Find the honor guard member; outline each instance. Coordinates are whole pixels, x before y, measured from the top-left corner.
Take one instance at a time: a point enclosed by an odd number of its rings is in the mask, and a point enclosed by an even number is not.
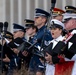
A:
[[[76,65],[76,52],[75,51],[76,51],[76,47],[75,47],[76,46],[75,43],[76,43],[76,39],[75,38],[76,38],[76,7],[73,6],[65,6],[66,13],[64,14],[64,24],[65,24],[65,27],[68,32],[67,36],[74,35],[74,37],[72,36],[72,38],[70,39],[67,44],[68,44],[67,49],[68,51],[65,51],[65,56],[66,58],[65,58],[65,61],[67,61],[68,62],[67,64],[64,65],[64,63],[62,64],[63,66],[67,67],[66,69],[68,73],[67,73],[67,75],[75,75],[76,74],[76,66],[75,65]],[[70,71],[69,71],[69,68],[67,66],[69,66],[70,67]],[[65,75],[66,75],[66,73],[64,71]],[[68,52],[68,51],[70,51]],[[70,63],[68,64],[68,63]],[[69,62],[68,61],[69,61]],[[59,67],[59,66],[58,66]],[[65,68],[64,68],[65,69]],[[69,74],[68,74],[69,73]]]
[[[50,51],[53,51],[54,47],[56,47],[56,45],[58,42],[63,40],[64,39],[63,34],[63,30],[65,29],[64,25],[61,21],[54,19],[52,19],[51,22],[50,31],[53,38],[54,39],[50,42],[49,47],[48,47],[44,50],[46,50],[46,55],[48,56],[45,56],[46,62],[47,62],[46,67],[46,74],[44,75],[55,75],[55,62],[57,59],[55,59],[55,57],[52,56],[52,52]],[[58,59],[58,60],[59,60],[60,59]],[[54,58],[54,59],[53,59],[53,58]]]
[[[28,38],[29,40],[27,41],[30,41],[36,33],[38,30],[36,26],[34,25],[34,21],[29,19],[26,19],[24,20],[25,24],[26,36],[30,37]]]
[[[13,33],[14,39],[19,38],[21,38],[24,42],[26,39],[24,38],[25,34],[25,28],[21,25],[14,23],[13,24]],[[15,53],[14,57],[10,63],[11,65],[9,66],[12,66],[12,65],[14,62],[14,58],[19,64],[21,63],[20,60],[21,60],[23,63],[23,59],[24,58],[20,59],[20,56],[22,57],[23,57],[22,53],[20,52],[16,49],[14,49],[13,52]],[[15,68],[12,67],[11,68],[10,70],[13,68],[12,72],[13,72],[13,75],[16,73],[17,73],[18,68],[16,71]],[[21,67],[19,66],[18,66],[14,65],[19,68]],[[18,54],[19,52],[19,56],[20,55],[19,57]],[[13,62],[12,62],[12,61],[13,61]]]
[[[13,33],[14,39],[18,38],[19,37],[25,41],[26,40],[25,37],[25,30],[24,26],[20,25],[16,23],[13,23]]]
[[[25,24],[26,36],[28,42],[30,42],[32,40],[38,29],[37,28],[34,24],[34,21],[29,19],[26,19],[24,20]],[[32,53],[31,52],[27,53],[27,51],[23,51],[22,54],[26,57],[24,58],[26,71],[28,72],[28,69],[31,57],[32,57]],[[27,56],[25,55],[28,54]]]
[[[8,68],[10,61],[13,57],[12,58],[13,52],[14,51],[10,51],[12,50],[8,47],[8,43],[13,40],[13,34],[8,31],[7,30],[5,35],[2,36],[4,37],[3,41],[3,45],[2,44],[1,42],[2,42],[1,40],[0,43],[0,48],[2,48],[2,45],[3,46],[3,61],[2,59],[3,63],[2,65],[3,67],[3,75],[7,75],[5,74],[8,73]],[[0,50],[1,50],[2,49],[0,49]],[[0,55],[1,55],[1,54],[0,53]],[[0,56],[0,58],[1,58],[1,57]]]
[[[48,45],[50,40],[52,40],[51,33],[50,35],[49,29],[48,31],[46,25],[48,21],[48,17],[50,17],[50,15],[47,11],[37,8],[35,10],[34,22],[35,20],[35,27],[36,25],[38,29],[37,33],[36,33],[31,41],[32,44],[36,44],[34,45],[39,48],[40,52],[42,49],[43,48],[44,48]],[[29,70],[29,75],[35,75],[33,74],[38,75],[42,75],[44,71],[44,63],[43,65],[39,59],[41,57],[36,55],[37,53],[38,52],[33,52],[33,55],[30,61]],[[37,40],[38,40],[38,41],[37,42]]]
[[[25,36],[25,30],[24,26],[14,23],[13,24],[13,33],[14,39],[15,39],[19,37],[20,38],[24,41],[26,41]],[[21,54],[22,54],[22,53],[21,52]],[[23,59],[22,58],[22,60],[23,60]]]
[[[25,22],[25,26],[26,34],[25,34],[28,42],[32,42],[31,41],[36,33],[38,29],[37,28],[34,24],[34,21],[29,19],[25,19],[24,22]],[[25,57],[24,58],[25,64],[24,62],[25,66],[23,67],[25,67],[24,72],[25,70],[27,74],[28,72],[28,71],[30,60],[32,56],[32,53],[31,52],[27,53],[27,51],[23,51],[22,53]],[[28,54],[27,56],[25,55]]]
[[[52,12],[53,19],[58,19],[56,20],[62,21],[63,19],[63,14],[66,12],[63,10],[58,8],[54,8]]]

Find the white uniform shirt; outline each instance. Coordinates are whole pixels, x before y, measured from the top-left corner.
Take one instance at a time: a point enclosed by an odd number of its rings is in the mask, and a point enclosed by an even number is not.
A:
[[[55,69],[54,65],[51,65],[47,64],[46,67],[46,71],[45,75],[54,75],[55,71]],[[65,58],[65,61],[75,61],[74,64],[72,71],[72,74],[70,75],[76,75],[76,53],[72,58],[71,60],[67,58]],[[51,41],[52,43],[53,41],[53,47],[51,48],[54,48],[57,43],[57,41],[62,41],[64,37],[60,36],[58,38]],[[75,34],[76,34],[76,30],[75,30],[73,31],[71,32]]]
[[[46,66],[46,70],[45,75],[54,75],[55,69],[54,65],[51,65],[47,63]],[[53,39],[50,43],[51,43],[52,41],[53,45],[52,49],[55,47],[58,42],[63,40],[65,38],[61,36],[60,35],[57,39]]]

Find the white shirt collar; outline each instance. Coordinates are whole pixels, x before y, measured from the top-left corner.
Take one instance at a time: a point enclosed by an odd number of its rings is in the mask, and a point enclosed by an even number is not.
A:
[[[61,35],[57,38],[53,40],[56,40],[57,42],[60,41],[61,41],[65,38]]]

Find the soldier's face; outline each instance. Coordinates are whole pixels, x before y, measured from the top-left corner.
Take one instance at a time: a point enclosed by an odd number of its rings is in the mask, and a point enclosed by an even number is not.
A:
[[[24,35],[24,32],[22,31],[18,31],[13,33],[14,37],[15,38],[20,37],[21,39]]]
[[[66,29],[66,30],[70,30],[74,28],[76,28],[76,20],[75,19],[71,19],[64,24]]]
[[[62,31],[61,29],[57,28],[52,28],[54,29],[50,29],[52,37],[55,39],[59,37],[61,35]]]
[[[35,34],[36,30],[34,27],[34,30],[31,26],[30,28],[26,29],[26,35],[31,36],[34,32]]]
[[[41,26],[44,22],[44,18],[40,16],[39,17],[35,17],[34,21],[35,19],[35,26]]]

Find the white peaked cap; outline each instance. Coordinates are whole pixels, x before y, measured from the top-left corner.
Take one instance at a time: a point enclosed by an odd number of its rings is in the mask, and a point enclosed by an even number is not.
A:
[[[63,19],[72,18],[76,18],[76,14],[69,13],[65,13],[64,15],[63,13]]]
[[[56,19],[52,19],[51,21],[51,25],[53,21],[55,25],[56,24],[59,25],[63,27],[64,30],[65,28],[64,24],[60,21]]]

